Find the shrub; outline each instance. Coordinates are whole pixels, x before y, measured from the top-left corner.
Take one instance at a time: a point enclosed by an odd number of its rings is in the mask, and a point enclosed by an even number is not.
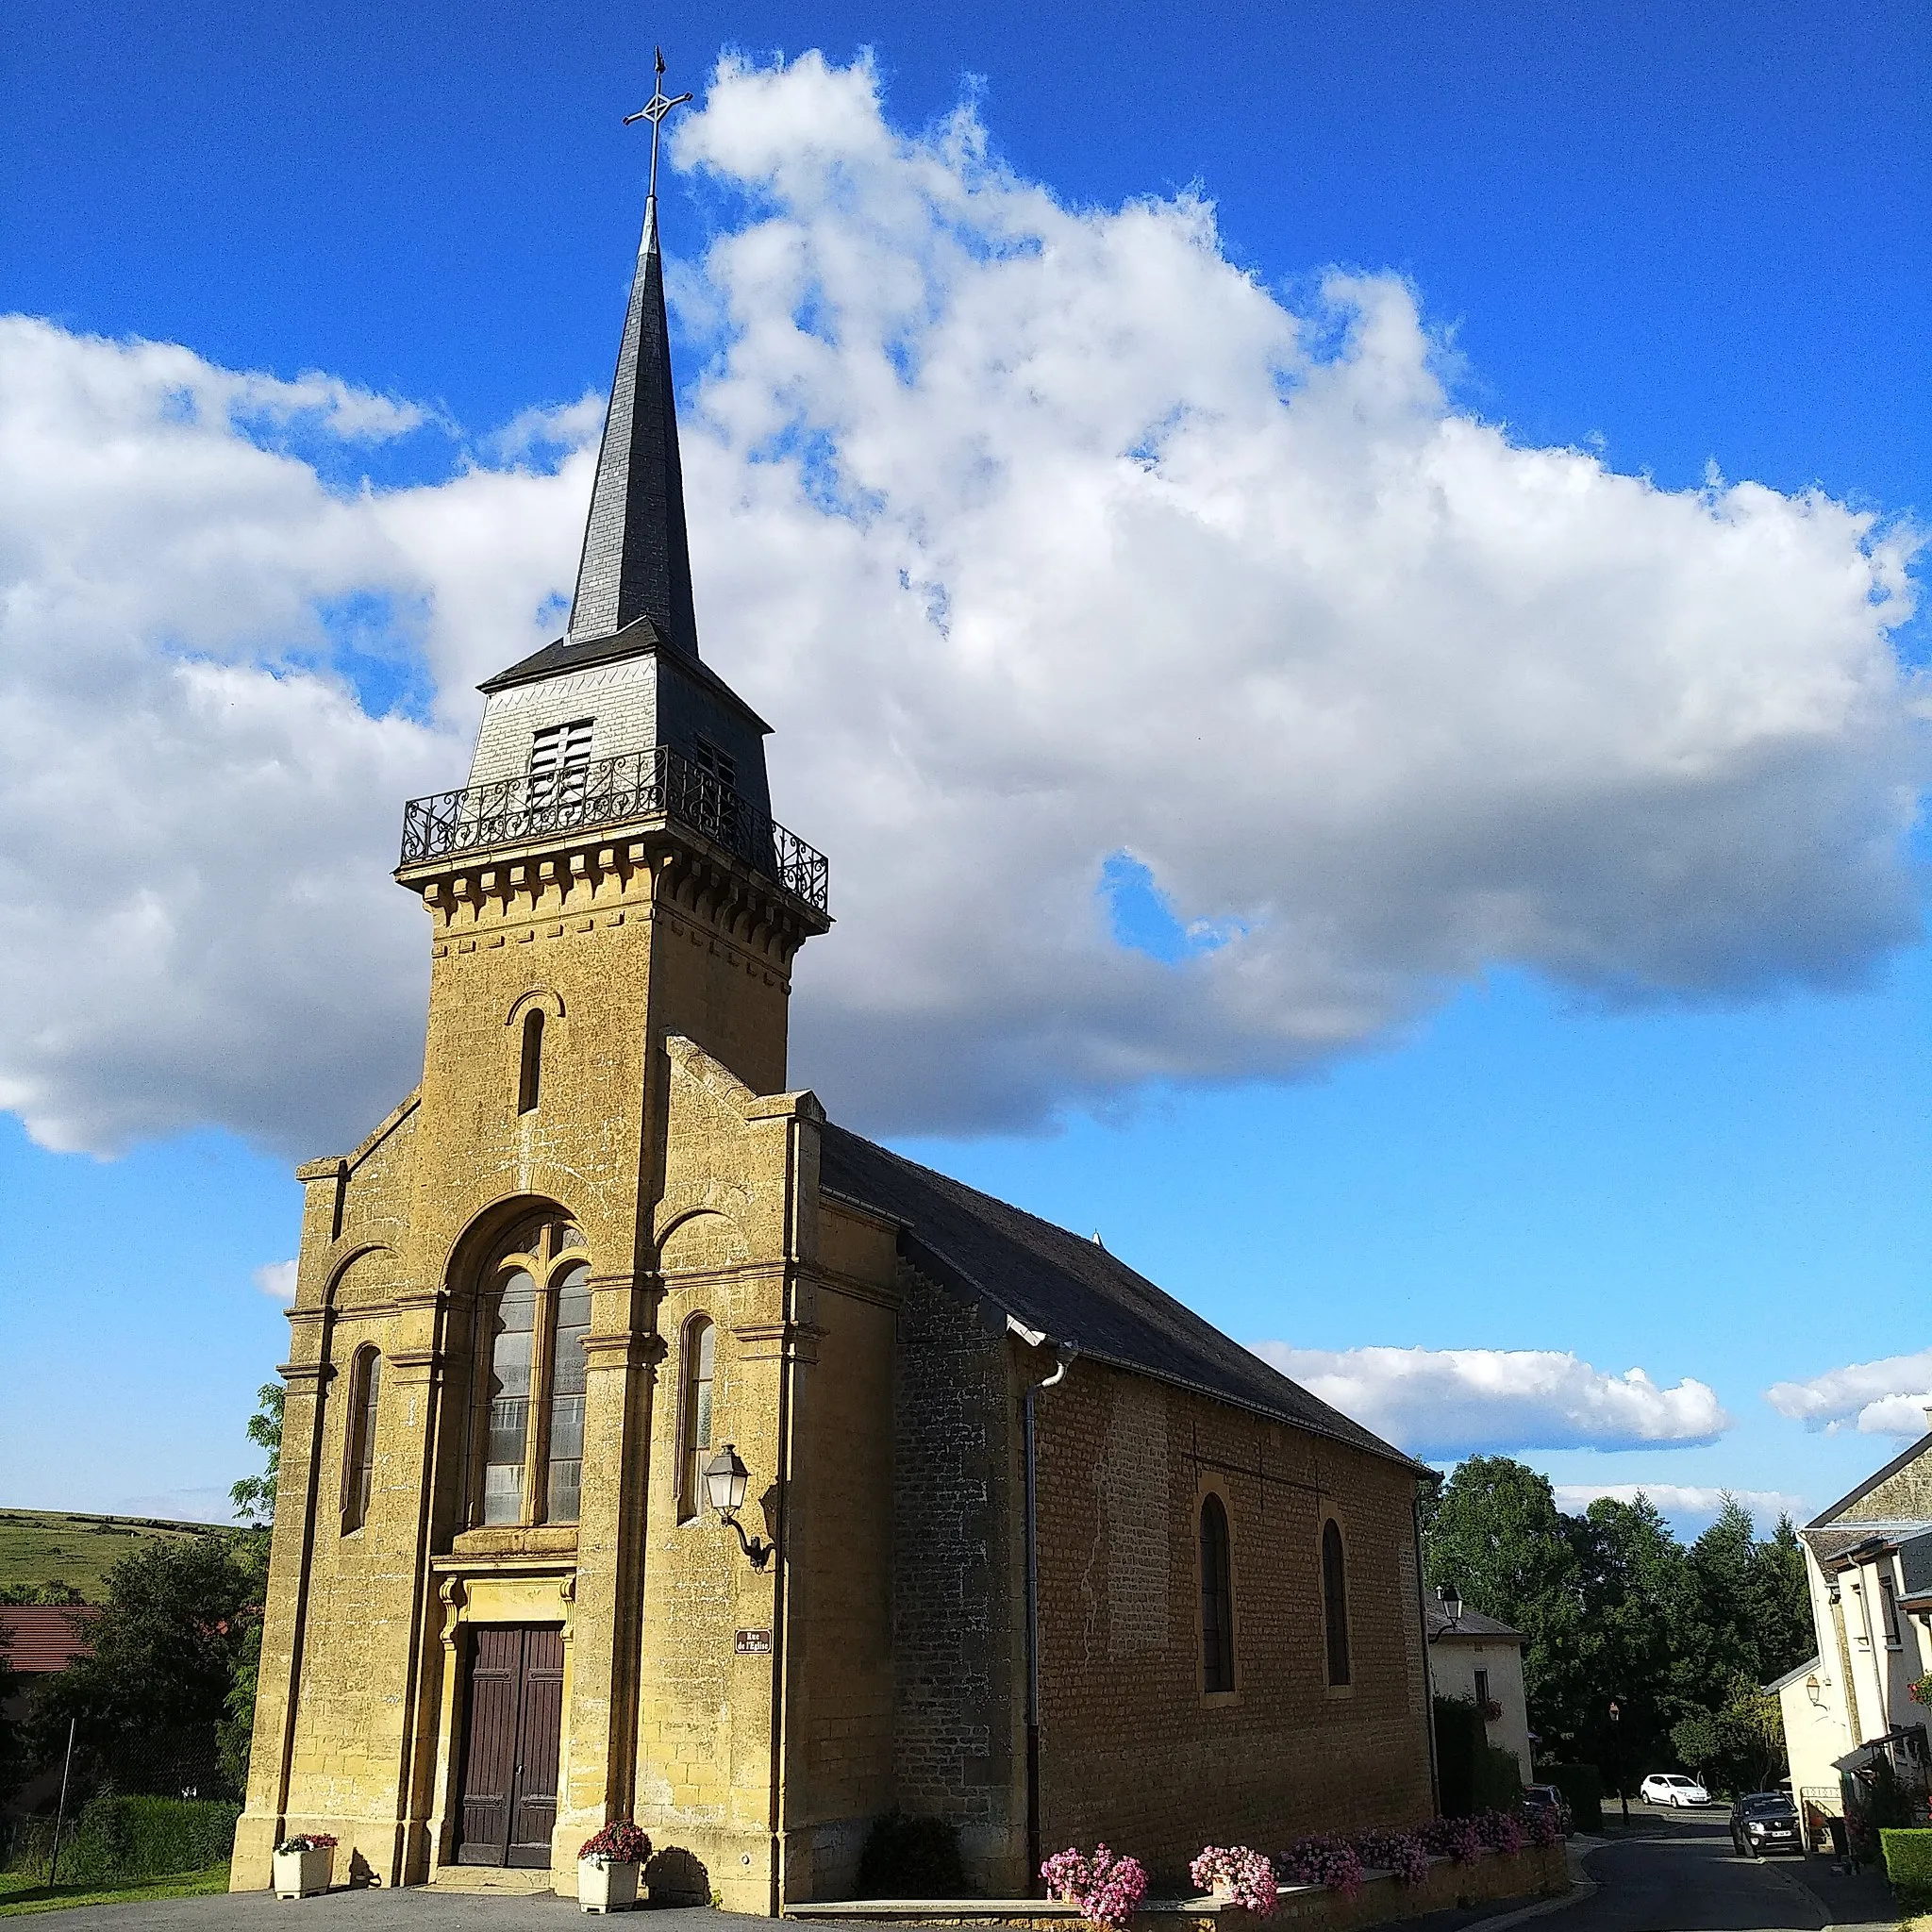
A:
[[[1603,1825],[1602,1807],[1603,1788],[1601,1775],[1596,1767],[1586,1765],[1545,1765],[1541,1772],[1542,1780],[1555,1786],[1568,1804],[1575,1829],[1593,1834],[1600,1833]]]
[[[965,1894],[965,1882],[956,1828],[941,1819],[908,1816],[894,1811],[876,1820],[869,1831],[859,1863],[858,1889],[860,1897],[958,1897]]]
[[[1299,1840],[1275,1860],[1277,1870],[1292,1882],[1323,1885],[1353,1897],[1362,1885],[1362,1862],[1354,1847],[1348,1842],[1319,1835]]]
[[[1192,1883],[1202,1892],[1224,1889],[1237,1904],[1257,1916],[1271,1916],[1276,1902],[1276,1884],[1272,1864],[1265,1856],[1245,1846],[1222,1847],[1206,1846],[1189,1868]]]
[[[1401,1883],[1412,1884],[1420,1881],[1428,1872],[1429,1854],[1421,1838],[1413,1833],[1373,1828],[1357,1835],[1351,1842],[1362,1866],[1389,1870]]]
[[[1887,1827],[1878,1832],[1889,1880],[1902,1898],[1917,1901],[1932,1895],[1932,1829]]]
[[[60,1876],[90,1883],[162,1876],[203,1870],[225,1861],[230,1855],[240,1806],[225,1802],[103,1794],[92,1798],[63,1832],[59,1860]],[[44,1873],[53,1847],[52,1821],[37,1819],[25,1828],[17,1846],[16,1863]]]

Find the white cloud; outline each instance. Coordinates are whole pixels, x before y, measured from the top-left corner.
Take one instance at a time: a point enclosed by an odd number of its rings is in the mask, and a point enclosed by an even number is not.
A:
[[[1436,1460],[1468,1455],[1586,1447],[1608,1450],[1709,1442],[1733,1424],[1712,1389],[1691,1378],[1662,1388],[1639,1367],[1609,1374],[1566,1352],[1524,1350],[1366,1347],[1339,1352],[1301,1349],[1278,1341],[1251,1343],[1254,1352],[1325,1402],[1418,1457]]]
[[[1927,1409],[1932,1407],[1932,1349],[1915,1354],[1848,1365],[1807,1380],[1780,1382],[1766,1391],[1766,1399],[1781,1416],[1804,1422],[1808,1428],[1834,1434],[1855,1423],[1857,1432],[1914,1439],[1927,1434]]]
[[[887,125],[871,72],[806,58],[780,71],[727,65],[675,147],[749,210],[675,279],[711,352],[684,435],[701,624],[709,659],[770,718],[778,813],[832,856],[836,928],[800,959],[794,1070],[849,1121],[877,1130],[1018,1124],[1156,1079],[1288,1075],[1385,1036],[1499,962],[1602,999],[1737,997],[1792,982],[1849,982],[1918,927],[1914,887],[1898,851],[1924,771],[1912,686],[1888,641],[1909,609],[1912,535],[1826,499],[1737,484],[1670,493],[1576,451],[1524,448],[1446,398],[1413,292],[1393,277],[1334,275],[1302,313],[1225,259],[1208,206],[1189,197],[1077,212],[991,162],[970,112],[916,140]],[[25,757],[2,770],[0,1096],[48,1144],[102,1149],[207,1119],[309,1154],[353,1141],[413,1079],[425,974],[421,919],[386,878],[401,799],[460,779],[475,681],[541,641],[538,613],[571,584],[589,482],[584,404],[527,411],[445,480],[406,489],[330,489],[360,440],[407,434],[426,412],[330,378],[237,375],[168,345],[104,342],[17,319],[0,340],[0,692]],[[1116,942],[1099,882],[1116,854],[1142,864],[1180,928],[1217,936],[1167,962]],[[355,602],[370,650],[435,693],[426,708],[375,717],[329,665],[341,608]]]
[[[273,1299],[283,1302],[292,1302],[296,1291],[298,1265],[294,1259],[268,1263],[255,1270],[252,1278],[258,1291]]]
[[[1605,1497],[1630,1504],[1642,1494],[1664,1515],[1679,1524],[1703,1525],[1715,1519],[1728,1496],[1752,1513],[1760,1536],[1774,1525],[1780,1515],[1801,1520],[1806,1510],[1803,1497],[1776,1491],[1739,1490],[1662,1483],[1611,1485],[1555,1484],[1553,1488],[1557,1507],[1566,1513],[1580,1514],[1594,1501]]]

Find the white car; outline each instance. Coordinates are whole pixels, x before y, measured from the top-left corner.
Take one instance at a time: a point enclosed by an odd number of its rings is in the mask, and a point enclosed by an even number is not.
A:
[[[1712,1801],[1707,1789],[1693,1778],[1674,1773],[1646,1775],[1640,1787],[1640,1798],[1648,1803],[1674,1807],[1709,1805]]]

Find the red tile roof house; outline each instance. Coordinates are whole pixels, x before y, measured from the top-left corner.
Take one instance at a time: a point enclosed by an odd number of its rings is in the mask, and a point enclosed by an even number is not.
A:
[[[0,1648],[9,1668],[25,1679],[0,1710],[0,1715],[16,1721],[24,1715],[36,1679],[61,1671],[74,1657],[91,1654],[84,1633],[85,1624],[98,1613],[94,1606],[0,1606]],[[8,1801],[7,1809],[26,1815],[53,1803],[58,1784],[58,1765],[33,1774]]]

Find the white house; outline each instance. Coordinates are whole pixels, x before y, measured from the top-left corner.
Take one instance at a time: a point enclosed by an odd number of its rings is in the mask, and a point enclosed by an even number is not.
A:
[[[1882,1755],[1907,1780],[1924,1783],[1928,1761],[1927,1709],[1910,1695],[1911,1687],[1932,1668],[1932,1435],[1928,1435],[1802,1529],[1818,1656],[1769,1687],[1780,1699],[1794,1790],[1826,1810],[1836,1810],[1842,1774],[1858,1774]]]
[[[1484,1712],[1488,1740],[1515,1754],[1524,1784],[1532,1781],[1531,1740],[1527,1723],[1522,1657],[1524,1637],[1499,1621],[1463,1607],[1453,1619],[1436,1596],[1424,1601],[1431,1685],[1435,1696],[1471,1700]]]

